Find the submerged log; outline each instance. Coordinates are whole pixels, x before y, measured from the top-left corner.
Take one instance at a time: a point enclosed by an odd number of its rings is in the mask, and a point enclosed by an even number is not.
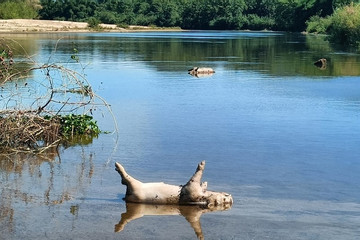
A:
[[[207,68],[193,67],[193,68],[188,70],[188,72],[190,75],[198,77],[209,76],[213,75],[216,72],[211,68]]]
[[[172,185],[161,182],[144,183],[134,178],[127,173],[121,164],[115,163],[115,169],[121,176],[123,184],[127,186],[125,198],[124,198],[126,202],[157,204],[168,204],[191,205],[202,205],[210,208],[222,205],[227,205],[231,206],[233,202],[232,196],[229,193],[209,191],[207,189],[207,182],[201,182],[203,172],[205,165],[205,161],[202,161],[198,166],[194,174],[186,184],[182,186]]]

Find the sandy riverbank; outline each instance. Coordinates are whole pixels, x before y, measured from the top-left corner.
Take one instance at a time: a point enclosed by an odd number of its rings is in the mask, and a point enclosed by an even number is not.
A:
[[[0,32],[13,33],[30,32],[28,33],[35,32],[90,32],[95,30],[89,28],[87,23],[85,22],[58,21],[52,20],[42,20],[20,19],[11,19],[7,20],[0,20]],[[101,30],[102,31],[121,32],[125,32],[137,30],[143,31],[156,30],[159,30],[144,26],[129,26],[129,28],[121,28],[114,24],[100,24]]]

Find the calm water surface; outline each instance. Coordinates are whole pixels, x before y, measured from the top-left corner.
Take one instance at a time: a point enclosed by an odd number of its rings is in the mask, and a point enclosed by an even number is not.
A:
[[[125,189],[113,167],[115,161],[120,161],[131,174],[143,181],[163,181],[173,184],[184,184],[193,173],[198,162],[205,159],[207,164],[203,178],[212,190],[225,191],[233,194],[234,204],[230,210],[202,214],[200,221],[204,239],[359,239],[360,229],[360,53],[330,46],[323,38],[293,34],[266,32],[161,32],[155,33],[27,34],[2,36],[16,39],[41,64],[47,62],[59,38],[56,52],[50,60],[75,68],[79,66],[69,61],[74,47],[78,49],[81,63],[86,66],[85,72],[95,91],[110,103],[119,128],[119,134],[103,134],[88,144],[61,148],[59,156],[49,154],[41,158],[33,156],[16,156],[0,160],[0,239],[196,239],[197,235],[185,215],[178,215],[179,209],[165,209],[170,214],[160,216],[155,213],[134,219],[120,230],[119,223],[127,209],[124,200]],[[95,116],[102,130],[115,130],[111,115],[105,111],[96,111]],[[217,73],[208,77],[193,77],[186,72],[194,66],[213,67]],[[319,69],[312,63],[323,56],[328,59],[327,69]]]

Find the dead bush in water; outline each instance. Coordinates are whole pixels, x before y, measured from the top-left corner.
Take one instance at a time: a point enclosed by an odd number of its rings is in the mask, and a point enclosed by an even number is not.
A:
[[[59,121],[55,120],[48,120],[43,117],[33,113],[25,114],[21,112],[11,113],[10,115],[2,116],[0,118],[0,145],[2,149],[11,149],[14,151],[21,151],[38,150],[43,151],[47,148],[55,146],[59,143],[61,139],[61,135],[59,133],[60,125]]]
[[[48,148],[56,146],[63,140],[77,134],[98,134],[100,131],[92,117],[92,113],[100,107],[106,107],[110,110],[109,105],[100,97],[95,94],[86,78],[83,72],[84,68],[79,61],[76,48],[73,48],[73,52],[69,57],[69,62],[80,68],[79,72],[53,62],[53,59],[57,52],[59,40],[56,44],[46,63],[41,65],[33,59],[20,44],[12,40],[0,39],[0,134],[0,151],[43,151]]]

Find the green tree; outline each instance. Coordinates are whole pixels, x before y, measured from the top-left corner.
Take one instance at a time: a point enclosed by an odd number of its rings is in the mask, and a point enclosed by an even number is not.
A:
[[[322,17],[330,15],[333,13],[332,0],[279,0],[277,4],[276,9],[275,19],[276,25],[275,30],[296,31],[303,31],[306,27],[306,23],[310,18],[311,16],[318,15]]]
[[[309,32],[324,33],[329,35],[329,40],[332,42],[344,44],[349,45],[355,45],[360,46],[360,3],[350,3],[349,5],[341,6],[337,7],[333,14],[329,16],[324,17],[316,16],[311,17],[309,21],[307,21],[307,31]]]
[[[360,46],[360,3],[354,4],[352,3],[348,5],[337,9],[336,10],[331,18],[331,23],[329,29],[330,39],[334,42],[340,43]]]
[[[306,23],[310,19],[314,20],[314,16],[321,18],[331,15],[334,10],[349,3],[350,0],[41,0],[42,9],[39,11],[41,19],[59,19],[77,21],[87,21],[90,17],[94,17],[103,23],[145,25],[154,25],[162,27],[166,27],[179,26],[185,29],[266,29],[289,31],[303,31],[306,27]],[[39,0],[17,0],[14,2],[31,2]],[[9,3],[14,1],[5,0],[0,0],[0,4],[3,2]],[[5,10],[1,11],[5,15]]]
[[[102,0],[104,1],[99,1],[99,4],[95,11],[95,17],[99,19],[102,23],[116,24],[123,23],[129,24],[132,22],[133,18],[133,4],[131,0]]]
[[[157,26],[164,27],[172,27],[178,25],[179,21],[180,21],[180,17],[177,6],[174,1],[164,0],[154,0],[152,6],[151,10],[155,16],[155,20],[154,24]]]
[[[199,1],[191,0],[185,2],[182,14],[182,27],[189,29],[240,29],[244,23],[243,11],[246,7],[244,0],[205,0]]]
[[[195,1],[191,0],[189,1],[185,1],[183,5],[183,9],[181,15],[182,20],[181,27],[187,29],[201,29],[205,28],[205,21],[203,21],[204,9],[203,11],[204,5],[202,4],[197,4]]]
[[[245,2],[241,0],[222,0],[218,1],[214,0],[208,0],[208,7],[212,6],[212,13],[209,13],[212,19],[210,20],[209,25],[211,29],[240,29],[244,22],[243,12],[245,8]],[[217,2],[220,5],[216,5]]]
[[[38,5],[36,5],[36,1],[18,0],[6,0],[4,1],[0,1],[0,19],[14,19],[19,18],[32,19],[37,17],[38,15],[37,11]]]
[[[244,28],[253,30],[272,29],[274,28],[277,2],[279,0],[246,0],[246,5],[247,7],[244,12],[245,18],[246,20],[244,24]]]
[[[98,6],[97,0],[41,0],[42,9],[39,12],[41,19],[57,19],[61,20],[80,21],[86,21],[90,17],[94,15],[94,11]]]
[[[332,6],[334,10],[335,9],[341,7],[343,7],[347,5],[352,4],[350,3],[355,1],[353,0],[333,0]]]

